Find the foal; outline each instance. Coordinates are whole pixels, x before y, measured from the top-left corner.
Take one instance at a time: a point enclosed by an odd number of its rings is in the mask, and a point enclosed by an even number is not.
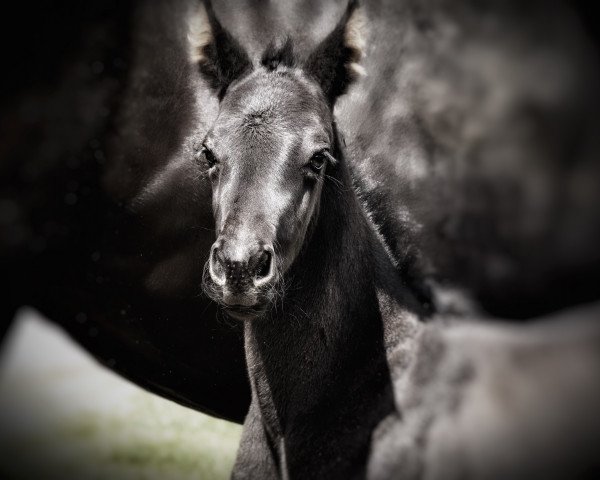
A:
[[[233,317],[245,321],[245,347],[253,395],[235,470],[234,478],[348,478],[364,476],[371,434],[378,422],[395,410],[385,349],[399,329],[386,333],[381,314],[382,301],[402,305],[405,311],[394,319],[406,339],[415,331],[420,305],[403,285],[380,240],[373,232],[353,190],[333,119],[332,106],[356,75],[358,10],[352,1],[336,29],[304,61],[295,58],[290,41],[269,48],[254,68],[234,40],[220,27],[208,5],[208,17],[212,30],[211,41],[198,49],[200,68],[222,100],[218,118],[204,141],[203,154],[213,186],[213,200],[218,236],[211,253],[205,289]]]
[[[459,329],[449,335],[418,321],[425,311],[390,260],[387,251],[356,197],[333,118],[333,105],[357,74],[356,62],[360,59],[359,12],[352,0],[338,25],[307,58],[297,58],[289,41],[270,47],[255,64],[217,20],[210,4],[206,2],[205,31],[197,34],[194,56],[204,77],[220,99],[219,115],[205,139],[200,156],[213,187],[213,206],[218,237],[211,250],[204,288],[232,317],[245,322],[245,345],[252,395],[233,478],[397,478],[421,478],[427,452],[438,453],[440,443],[426,438],[440,415],[451,418],[468,402],[460,395],[474,380],[482,352],[455,356],[447,351],[461,352],[466,334]],[[444,478],[446,473],[434,459],[428,467]],[[505,342],[505,336],[497,335],[498,344]]]

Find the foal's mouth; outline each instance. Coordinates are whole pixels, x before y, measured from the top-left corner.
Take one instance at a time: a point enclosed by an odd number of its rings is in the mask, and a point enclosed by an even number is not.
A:
[[[251,307],[240,305],[227,305],[221,304],[225,312],[231,317],[237,320],[247,321],[263,316],[267,310],[267,306],[257,305]]]
[[[276,291],[276,284],[263,285],[259,288],[255,287],[242,291],[231,291],[229,286],[216,284],[208,273],[208,267],[206,267],[203,275],[202,288],[204,292],[209,298],[218,303],[224,312],[229,316],[237,320],[247,321],[264,316],[269,309]]]

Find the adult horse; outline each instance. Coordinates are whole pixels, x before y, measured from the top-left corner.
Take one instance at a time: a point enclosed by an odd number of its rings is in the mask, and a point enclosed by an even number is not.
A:
[[[13,68],[2,91],[0,240],[3,284],[2,318],[6,325],[20,305],[30,304],[61,325],[104,364],[150,390],[215,415],[241,422],[250,400],[244,365],[240,326],[218,315],[217,307],[200,294],[201,272],[214,238],[209,183],[198,173],[194,149],[215,114],[217,104],[189,56],[188,30],[198,8],[196,1],[76,2],[48,11],[31,1],[3,20],[31,33],[15,42],[4,37],[5,63]],[[365,66],[368,74],[338,106],[338,119],[348,147],[350,169],[398,265],[412,271],[431,270],[442,280],[463,288],[492,315],[528,317],[597,297],[598,261],[597,138],[595,77],[598,59],[574,11],[560,2],[528,5],[490,1],[480,8],[465,1],[458,9],[441,2],[406,2],[367,2],[371,31]],[[301,50],[319,42],[345,6],[336,2],[280,3],[215,1],[216,13],[235,38],[259,53],[285,24]]]

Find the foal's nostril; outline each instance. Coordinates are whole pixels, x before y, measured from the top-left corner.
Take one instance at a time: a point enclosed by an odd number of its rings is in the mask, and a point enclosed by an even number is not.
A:
[[[214,282],[220,285],[224,284],[226,280],[225,271],[223,264],[223,260],[221,256],[219,247],[215,243],[211,249],[209,264],[209,273],[211,277]]]
[[[270,251],[264,250],[261,254],[261,256],[258,263],[257,274],[256,276],[258,279],[263,278],[268,276],[271,269],[272,255]]]
[[[257,264],[254,277],[254,285],[259,286],[264,285],[270,282],[274,279],[275,275],[274,255],[272,247],[268,246],[263,248],[259,255],[260,255]]]

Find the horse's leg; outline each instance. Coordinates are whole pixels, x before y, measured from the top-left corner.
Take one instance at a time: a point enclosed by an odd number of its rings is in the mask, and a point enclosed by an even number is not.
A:
[[[253,400],[244,423],[242,436],[232,474],[232,480],[261,479],[278,479],[280,478],[272,450],[262,423],[261,416],[257,403]]]

